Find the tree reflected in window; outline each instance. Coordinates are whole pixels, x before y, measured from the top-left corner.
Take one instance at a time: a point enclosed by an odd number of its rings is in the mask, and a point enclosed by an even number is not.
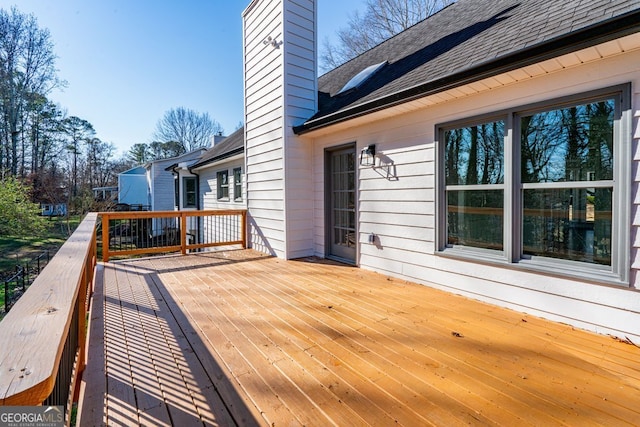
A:
[[[613,133],[615,101],[611,99],[603,101],[551,110],[521,117],[521,153],[523,193],[523,254],[537,255],[611,265],[612,202],[613,184]],[[536,186],[526,185],[536,183],[564,183],[561,187]],[[585,186],[584,181],[598,181],[593,187]]]

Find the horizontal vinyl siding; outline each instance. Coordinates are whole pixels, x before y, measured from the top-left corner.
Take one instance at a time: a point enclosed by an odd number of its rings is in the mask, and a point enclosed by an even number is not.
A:
[[[640,81],[636,81],[632,88],[633,94],[632,102],[634,121],[632,130],[633,136],[633,141],[632,152],[635,163],[632,169],[632,201],[631,220],[632,224],[631,237],[631,261],[632,271],[630,280],[640,289],[640,166],[640,134]]]
[[[245,175],[243,159],[233,161],[215,164],[198,171],[200,189],[201,205],[202,209],[242,209],[246,208],[246,182],[242,182],[242,200],[236,202],[234,191],[235,189],[233,171],[236,168],[241,168],[243,179]],[[217,173],[224,170],[228,171],[229,187],[229,199],[225,201],[217,199]]]
[[[293,134],[291,128],[303,122],[315,113],[317,106],[317,95],[316,74],[317,62],[315,54],[316,44],[316,34],[315,19],[316,7],[313,1],[299,0],[285,1],[284,19],[285,39],[285,117],[286,186],[287,236],[287,258],[296,258],[313,254],[313,218],[314,206],[312,173],[312,146]]]
[[[164,170],[164,164],[162,163],[158,165],[154,165],[152,169],[153,191],[154,194],[153,199],[153,205],[152,210],[157,211],[173,210],[175,202],[175,189],[174,178],[171,172]]]
[[[269,37],[278,41],[283,40],[282,13],[282,1],[258,1],[244,17],[245,91],[245,133],[247,208],[249,209],[249,235],[251,246],[258,250],[274,255],[283,256],[286,248],[284,238],[285,232],[283,192],[284,194],[283,121],[283,83],[282,50],[262,42]]]
[[[356,141],[358,153],[369,144],[376,144],[377,159],[385,164],[386,168],[358,167],[358,199],[359,265],[364,268],[425,284],[503,306],[600,332],[640,337],[640,292],[623,287],[603,286],[578,280],[536,273],[520,269],[517,265],[501,266],[453,259],[435,254],[436,219],[435,192],[435,126],[439,124],[590,91],[631,82],[633,90],[632,158],[631,222],[629,231],[631,236],[631,279],[633,289],[640,286],[640,178],[640,51],[635,51],[568,70],[561,70],[519,83],[500,86],[488,93],[475,95],[359,126],[344,126],[334,133],[327,132],[313,140],[314,250],[317,255],[325,256],[324,149]],[[376,233],[376,244],[368,243],[369,233]]]

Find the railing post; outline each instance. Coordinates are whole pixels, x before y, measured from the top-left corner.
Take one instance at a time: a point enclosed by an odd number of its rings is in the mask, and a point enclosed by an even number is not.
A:
[[[102,258],[103,262],[109,262],[109,247],[110,243],[109,222],[109,215],[103,212],[101,216],[102,226]]]
[[[91,264],[90,279],[89,284],[90,288],[88,290],[87,305],[86,309],[88,312],[90,299],[89,298],[93,293],[94,289],[93,284],[94,286],[94,280],[95,270],[97,263],[97,237],[94,232],[94,237],[91,244]]]
[[[5,314],[8,313],[9,309],[9,282],[10,281],[6,280],[4,282],[4,300],[5,310]]]
[[[187,242],[186,238],[187,236],[186,232],[187,224],[187,217],[185,212],[181,212],[181,224],[180,231],[181,251],[182,255],[186,255],[187,251],[186,246],[187,248]]]
[[[246,210],[242,212],[242,230],[241,232],[243,249],[246,249],[248,245],[247,238],[247,212]]]
[[[84,270],[82,274],[82,278],[83,280],[80,287],[77,303],[78,319],[78,343],[79,347],[78,358],[78,364],[77,368],[79,373],[83,371],[85,366],[86,338],[87,333],[86,328],[87,300],[88,290],[91,285],[93,268],[92,261],[93,257],[90,248],[87,258],[84,263]],[[75,395],[79,390],[79,386],[74,393]]]
[[[26,283],[27,282],[29,281],[29,263],[26,263],[24,267],[23,268],[21,278],[22,287],[22,291],[25,292],[26,290]],[[25,283],[25,277],[26,275],[26,282]]]

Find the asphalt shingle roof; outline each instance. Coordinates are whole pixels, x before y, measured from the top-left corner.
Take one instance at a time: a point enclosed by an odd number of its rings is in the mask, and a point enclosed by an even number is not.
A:
[[[244,126],[234,132],[226,138],[209,149],[193,164],[189,168],[195,168],[218,161],[236,154],[242,153],[244,150]]]
[[[359,110],[361,115],[371,110],[368,104],[381,108],[419,95],[421,90],[443,88],[466,73],[467,77],[481,71],[485,73],[502,62],[525,61],[528,55],[542,57],[550,49],[560,50],[570,45],[577,49],[580,43],[598,42],[622,31],[628,34],[640,31],[640,0],[460,0],[350,61],[319,77],[319,111],[303,125],[293,129],[300,133],[330,121],[329,116],[347,116],[351,110]],[[335,95],[351,78],[366,67],[388,60],[386,65],[356,89],[342,95]]]

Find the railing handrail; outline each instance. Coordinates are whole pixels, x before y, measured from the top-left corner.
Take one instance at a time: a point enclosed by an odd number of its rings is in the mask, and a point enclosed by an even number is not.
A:
[[[141,212],[133,211],[100,212],[102,228],[102,261],[108,262],[112,256],[124,256],[148,254],[166,252],[180,252],[184,255],[190,250],[219,246],[240,244],[243,248],[247,248],[247,209],[210,209],[208,210],[153,211],[145,211]],[[174,218],[179,221],[179,242],[174,244],[160,245],[156,247],[147,247],[114,251],[110,249],[110,229],[109,220],[126,220],[155,219],[159,218]],[[189,243],[187,237],[187,218],[195,217],[222,216],[228,217],[236,215],[240,216],[241,220],[238,228],[240,232],[238,239],[208,243]]]
[[[191,210],[169,211],[119,211],[99,212],[98,216],[107,216],[112,219],[143,218],[151,218],[174,217],[183,215],[188,216],[224,215],[242,214],[248,211],[245,209],[210,209],[208,210]]]
[[[53,392],[60,365],[64,348],[69,336],[77,333],[78,348],[73,350],[75,371],[71,378],[72,384],[84,367],[86,308],[87,296],[91,289],[96,258],[95,228],[97,221],[97,213],[89,213],[75,231],[44,268],[26,292],[15,304],[0,323],[0,405],[13,405],[30,406],[43,404]],[[77,325],[78,331],[71,330],[73,325]]]

